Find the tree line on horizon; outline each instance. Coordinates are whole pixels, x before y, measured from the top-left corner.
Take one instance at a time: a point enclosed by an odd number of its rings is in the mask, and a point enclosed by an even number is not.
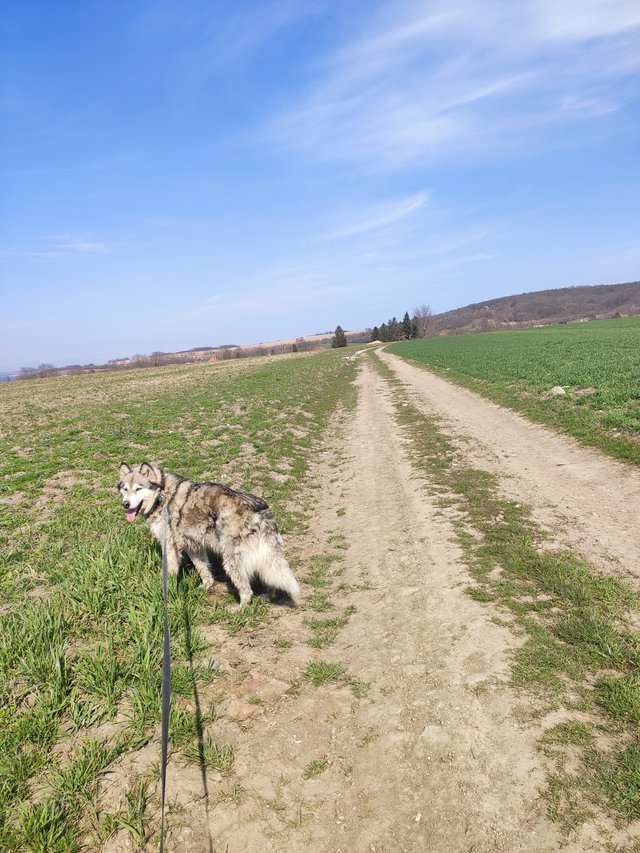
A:
[[[429,337],[437,333],[435,319],[429,306],[423,305],[414,309],[412,317],[407,310],[400,322],[394,317],[378,326],[374,326],[371,332],[371,341],[377,341],[388,342]]]
[[[388,342],[428,337],[437,334],[435,319],[429,306],[423,304],[415,309],[412,317],[407,310],[400,322],[394,317],[378,326],[374,326],[370,331],[370,342],[377,341]],[[338,325],[330,343],[332,348],[346,347],[349,343],[342,327]]]
[[[79,375],[87,373],[100,373],[175,365],[183,365],[278,355],[290,352],[294,353],[311,351],[318,348],[318,343],[306,341],[303,337],[299,337],[292,344],[262,345],[251,346],[223,345],[216,347],[200,347],[189,350],[172,353],[157,351],[148,355],[137,353],[126,359],[115,359],[102,364],[72,365],[58,367],[48,363],[41,364],[37,367],[22,367],[13,378],[9,377],[2,381],[18,381],[69,375]]]

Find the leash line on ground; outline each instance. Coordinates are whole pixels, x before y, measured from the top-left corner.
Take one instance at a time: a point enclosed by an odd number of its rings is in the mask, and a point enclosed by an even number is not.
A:
[[[162,577],[164,613],[163,657],[162,668],[161,719],[161,814],[160,837],[160,853],[164,851],[164,827],[167,757],[170,708],[171,672],[170,641],[168,611],[168,575],[167,542],[168,512],[165,504],[162,511],[163,517],[162,566]]]

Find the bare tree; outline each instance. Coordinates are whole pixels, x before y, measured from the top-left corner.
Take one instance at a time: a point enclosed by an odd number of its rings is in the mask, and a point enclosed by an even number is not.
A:
[[[41,363],[37,369],[37,373],[40,378],[46,378],[55,376],[58,372],[54,365],[49,363]]]
[[[22,367],[16,377],[19,380],[24,380],[36,378],[38,375],[37,369],[32,367]]]
[[[429,306],[424,304],[414,309],[413,321],[417,329],[417,334],[419,338],[424,338],[436,335],[436,325],[434,316]]]
[[[59,371],[54,365],[47,363],[42,363],[37,368],[27,367],[21,368],[16,378],[22,380],[52,377],[58,375]]]

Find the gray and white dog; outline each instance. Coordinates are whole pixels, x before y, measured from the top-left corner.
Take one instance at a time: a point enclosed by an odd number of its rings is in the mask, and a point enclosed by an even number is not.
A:
[[[208,589],[214,582],[207,555],[208,551],[219,554],[225,571],[239,593],[241,607],[252,599],[251,579],[257,576],[271,592],[283,591],[295,599],[300,593],[300,589],[284,555],[284,544],[271,511],[264,500],[252,494],[238,492],[213,482],[198,483],[169,472],[154,464],[144,462],[133,466],[122,463],[119,470],[120,478],[118,485],[128,522],[134,522],[140,513],[156,539],[162,543],[164,535],[163,506],[168,510],[166,541],[168,571],[178,573],[183,555],[187,554],[199,572],[204,586]]]

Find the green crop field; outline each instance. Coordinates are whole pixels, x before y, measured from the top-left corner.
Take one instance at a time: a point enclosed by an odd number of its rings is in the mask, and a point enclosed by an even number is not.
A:
[[[557,427],[619,458],[640,462],[640,317],[524,330],[442,337],[394,344],[390,351],[428,366],[446,377],[481,393],[497,402],[514,408],[537,420]],[[553,396],[548,393],[555,385],[564,388],[567,396]]]
[[[160,715],[162,607],[159,552],[144,524],[127,525],[115,488],[120,461],[154,460],[193,479],[213,479],[266,496],[284,532],[304,529],[304,513],[289,511],[312,455],[337,404],[352,399],[355,366],[335,352],[258,361],[153,369],[19,382],[0,385],[0,850],[58,851],[98,848],[100,841],[120,827],[145,835],[130,813],[144,797],[144,786],[132,793],[125,813],[100,814],[95,805],[97,779],[120,755],[140,749],[151,737]],[[187,576],[184,583],[171,585],[170,598],[174,695],[187,697],[217,677],[198,631],[203,622],[220,622],[232,631],[268,618],[268,608],[260,598],[240,613],[231,597],[207,603],[197,578]],[[171,715],[171,750],[193,755],[198,719],[177,705]],[[211,745],[211,753],[224,771],[234,759],[230,747]]]

